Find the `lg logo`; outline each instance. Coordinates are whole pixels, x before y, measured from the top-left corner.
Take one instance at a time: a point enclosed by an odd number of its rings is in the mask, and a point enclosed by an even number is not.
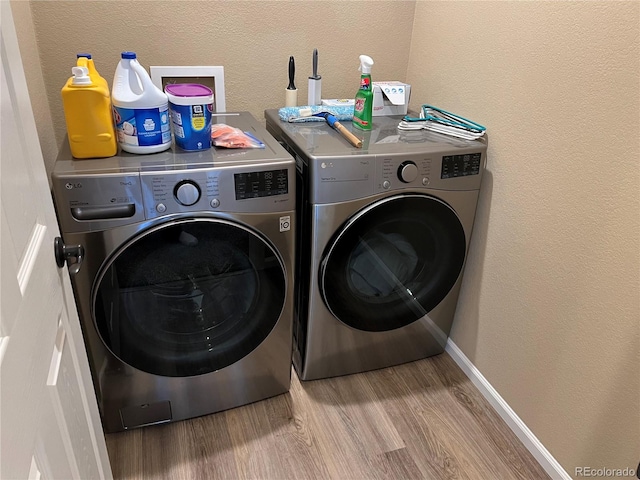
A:
[[[65,184],[65,188],[68,190],[71,190],[75,188],[82,188],[82,184],[80,183],[70,183],[70,182]]]

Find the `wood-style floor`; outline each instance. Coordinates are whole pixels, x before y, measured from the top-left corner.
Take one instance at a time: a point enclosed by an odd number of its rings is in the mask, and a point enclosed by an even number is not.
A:
[[[342,479],[541,479],[549,477],[449,356],[445,353],[424,360],[376,371],[329,379],[300,383],[294,371],[290,393],[242,407],[190,420],[107,435],[107,442],[114,478],[121,479]]]

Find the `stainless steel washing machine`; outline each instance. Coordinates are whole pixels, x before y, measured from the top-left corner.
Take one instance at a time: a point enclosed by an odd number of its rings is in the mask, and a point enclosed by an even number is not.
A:
[[[70,267],[81,322],[104,427],[107,432],[201,416],[287,392],[290,386],[292,342],[295,199],[295,168],[293,159],[249,113],[217,115],[213,121],[235,126],[256,136],[266,144],[266,149],[215,149],[199,152],[170,151],[146,156],[125,154],[106,159],[72,160],[68,148],[58,157],[52,176],[57,212],[65,245],[81,245],[85,252]]]
[[[296,323],[294,327],[294,364],[300,379],[309,380],[371,370],[411,361],[441,353],[444,349],[453,320],[474,220],[479,191],[486,158],[486,144],[480,141],[466,141],[422,131],[401,132],[396,128],[402,117],[375,117],[371,133],[351,128],[350,122],[341,122],[363,140],[363,149],[356,149],[323,122],[298,124],[282,122],[274,109],[265,113],[268,131],[295,155],[298,172],[298,248],[296,308]]]

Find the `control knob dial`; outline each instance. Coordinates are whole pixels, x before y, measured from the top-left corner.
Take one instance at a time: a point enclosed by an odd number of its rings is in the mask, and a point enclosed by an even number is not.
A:
[[[409,183],[416,179],[418,175],[418,169],[415,163],[411,161],[405,161],[399,166],[398,171],[398,176],[399,180],[405,183]]]
[[[180,204],[185,206],[189,206],[193,205],[199,201],[201,193],[200,189],[196,183],[189,180],[185,180],[180,182],[175,186],[174,190],[174,194],[177,200]]]

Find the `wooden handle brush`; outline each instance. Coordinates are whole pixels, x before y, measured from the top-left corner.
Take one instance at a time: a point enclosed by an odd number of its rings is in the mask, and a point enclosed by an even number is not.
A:
[[[352,133],[338,121],[336,120],[333,125],[333,129],[334,128],[340,132],[351,144],[357,148],[362,148],[362,141]],[[329,122],[329,119],[326,120]]]
[[[330,126],[336,130],[356,148],[362,148],[362,140],[357,137],[339,122],[335,116],[328,112],[320,112],[311,115],[314,116],[324,118],[328,124]],[[306,112],[301,112],[301,115],[304,116]]]

